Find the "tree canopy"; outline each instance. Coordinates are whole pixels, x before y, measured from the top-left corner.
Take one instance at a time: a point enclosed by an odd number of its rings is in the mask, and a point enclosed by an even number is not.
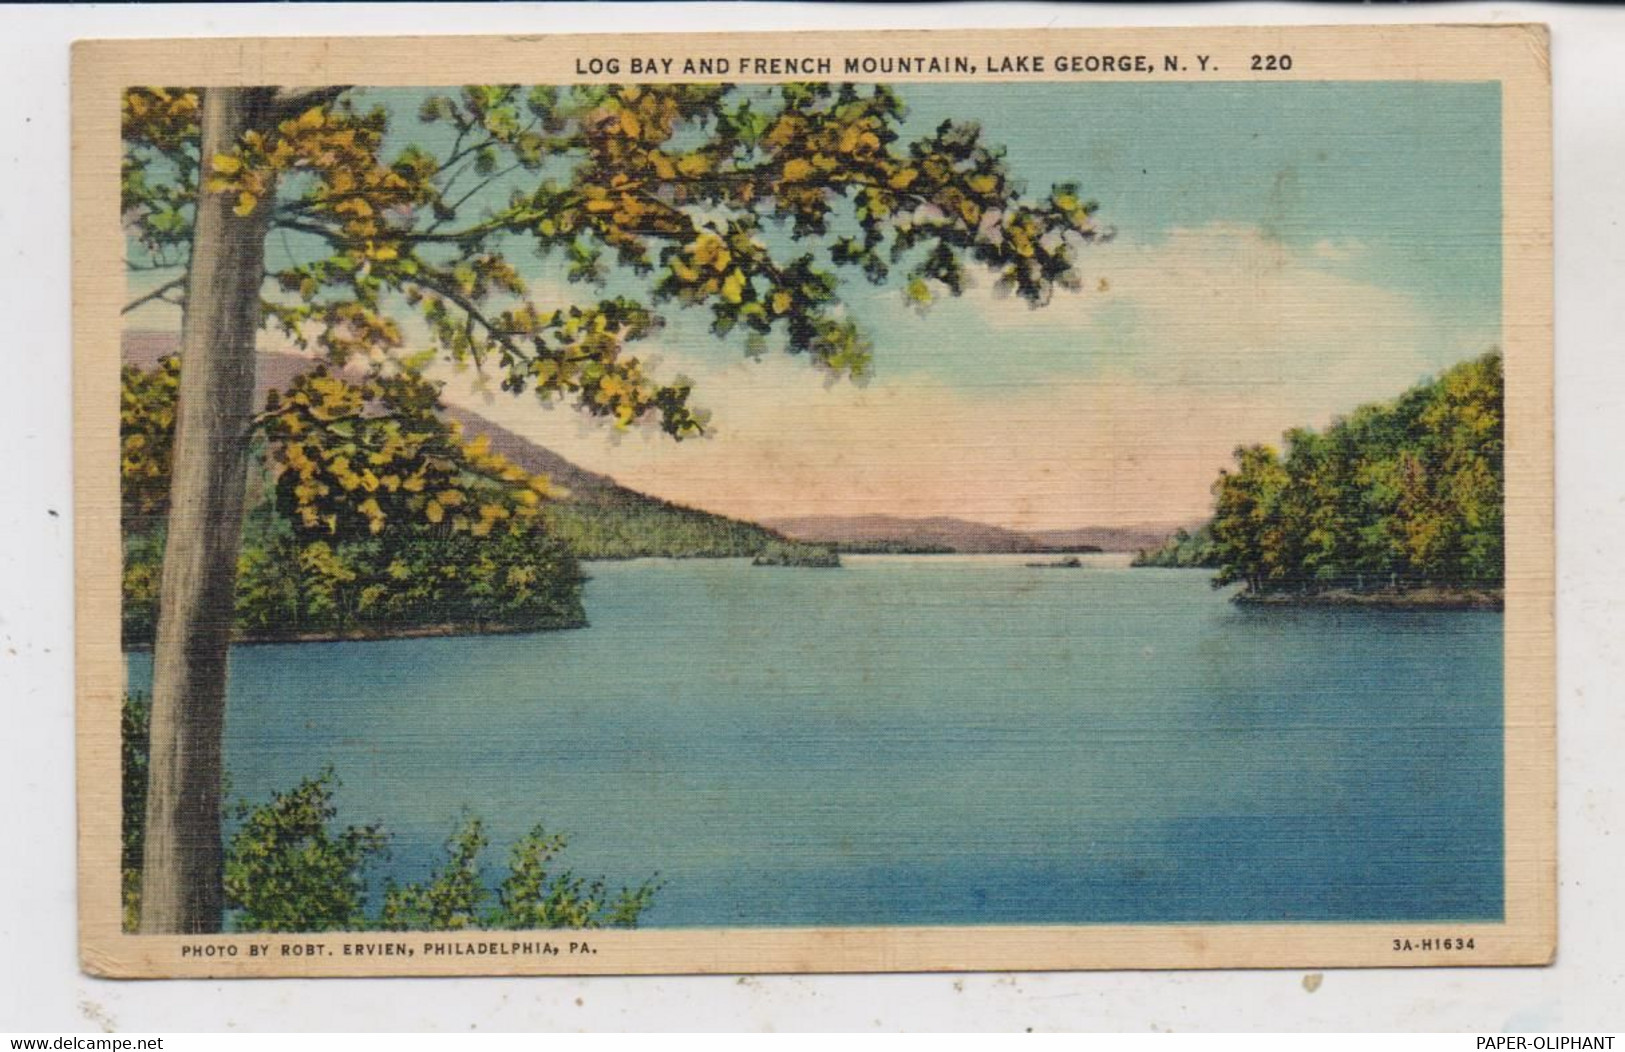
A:
[[[660,303],[703,306],[718,336],[741,330],[752,354],[778,346],[842,375],[860,375],[869,367],[871,346],[838,305],[841,267],[882,283],[900,268],[915,302],[963,290],[967,262],[990,268],[1004,287],[1037,305],[1059,285],[1074,285],[1075,246],[1101,236],[1092,203],[1072,184],[1055,186],[1042,200],[1025,200],[999,149],[987,145],[975,123],[947,122],[912,143],[903,141],[904,104],[885,86],[791,84],[770,89],[726,85],[480,86],[422,95],[416,117],[439,150],[412,143],[391,110],[341,87],[310,93],[227,150],[201,157],[197,90],[138,88],[125,94],[123,196],[133,268],[185,267],[197,185],[232,197],[241,215],[274,198],[270,220],[286,256],[268,269],[263,311],[298,346],[316,348],[336,363],[407,347],[409,316],[437,353],[493,371],[506,390],[564,399],[622,426],[648,417],[679,438],[704,429],[683,378],[655,379],[629,347],[661,326]],[[584,295],[569,304],[541,303],[514,256],[525,245],[563,262],[570,282],[603,290],[614,273],[636,276],[644,295]],[[185,286],[179,278],[141,296],[179,301]]]

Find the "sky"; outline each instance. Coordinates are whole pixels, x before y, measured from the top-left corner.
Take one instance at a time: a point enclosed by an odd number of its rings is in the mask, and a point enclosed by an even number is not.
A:
[[[694,401],[713,414],[707,437],[676,443],[653,431],[617,433],[572,411],[482,390],[467,377],[447,374],[446,401],[467,406],[587,467],[664,498],[754,520],[818,514],[946,515],[1020,529],[1197,523],[1209,515],[1212,481],[1239,444],[1276,441],[1286,427],[1319,426],[1365,402],[1386,398],[1501,340],[1500,94],[1498,84],[1351,83],[902,85],[910,130],[927,131],[944,119],[978,120],[1035,197],[1060,180],[1078,182],[1116,238],[1081,250],[1082,292],[1061,292],[1041,310],[996,294],[986,273],[963,295],[920,313],[906,306],[899,286],[873,287],[851,274],[842,290],[849,311],[874,341],[875,369],[866,383],[832,382],[802,360],[774,354],[758,361],[709,335],[707,313],[670,306],[668,327],[638,352],[696,381]],[[539,302],[575,293],[538,261],[531,276]]]

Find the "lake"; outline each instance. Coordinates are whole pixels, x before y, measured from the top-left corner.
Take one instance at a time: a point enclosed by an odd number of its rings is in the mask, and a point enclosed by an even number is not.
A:
[[[578,873],[634,884],[658,871],[664,885],[643,922],[649,926],[724,926],[1237,921],[1488,920],[1502,917],[1502,614],[1234,606],[1200,571],[1129,569],[1116,557],[1087,556],[1083,569],[1027,568],[1027,557],[848,556],[841,570],[756,568],[741,560],[642,560],[589,566],[588,629],[526,635],[236,647],[232,659],[226,752],[230,795],[259,801],[330,764],[339,773],[342,820],[383,823],[394,839],[381,875],[421,878],[466,808],[484,818],[498,852],[538,822],[573,835],[563,860]],[[128,655],[131,689],[147,689],[150,655]]]

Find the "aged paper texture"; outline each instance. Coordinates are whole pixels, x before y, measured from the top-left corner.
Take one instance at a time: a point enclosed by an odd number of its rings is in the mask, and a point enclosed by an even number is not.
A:
[[[1555,953],[1550,114],[1546,32],[1535,25],[831,34],[92,41],[74,50],[74,132],[80,938],[87,972],[127,977],[953,970],[1542,964]]]

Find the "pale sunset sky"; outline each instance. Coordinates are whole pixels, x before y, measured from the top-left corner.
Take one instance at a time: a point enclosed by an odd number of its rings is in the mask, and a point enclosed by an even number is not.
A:
[[[830,382],[807,362],[780,354],[750,361],[740,340],[716,341],[706,312],[664,304],[668,328],[636,351],[659,362],[656,375],[694,378],[694,402],[713,413],[708,437],[676,443],[652,430],[619,434],[564,407],[540,409],[533,398],[480,392],[468,377],[447,373],[446,401],[467,406],[590,469],[662,498],[754,520],[817,514],[945,515],[1022,529],[1199,522],[1210,512],[1209,486],[1237,444],[1276,440],[1288,426],[1319,426],[1362,403],[1387,397],[1501,341],[1500,93],[1498,84],[1142,84],[901,85],[911,130],[926,132],[944,119],[977,120],[1036,198],[1057,181],[1077,180],[1117,239],[1080,250],[1084,288],[1038,310],[993,293],[991,274],[975,274],[976,286],[920,315],[904,304],[899,281],[879,289],[843,270],[846,307],[875,343],[874,375],[866,383]],[[518,247],[511,257],[531,274],[538,304],[592,294],[558,280],[557,265]],[[371,91],[396,110],[402,142],[427,138],[412,119],[417,92]],[[154,305],[127,316],[131,329],[175,326],[174,309]]]

